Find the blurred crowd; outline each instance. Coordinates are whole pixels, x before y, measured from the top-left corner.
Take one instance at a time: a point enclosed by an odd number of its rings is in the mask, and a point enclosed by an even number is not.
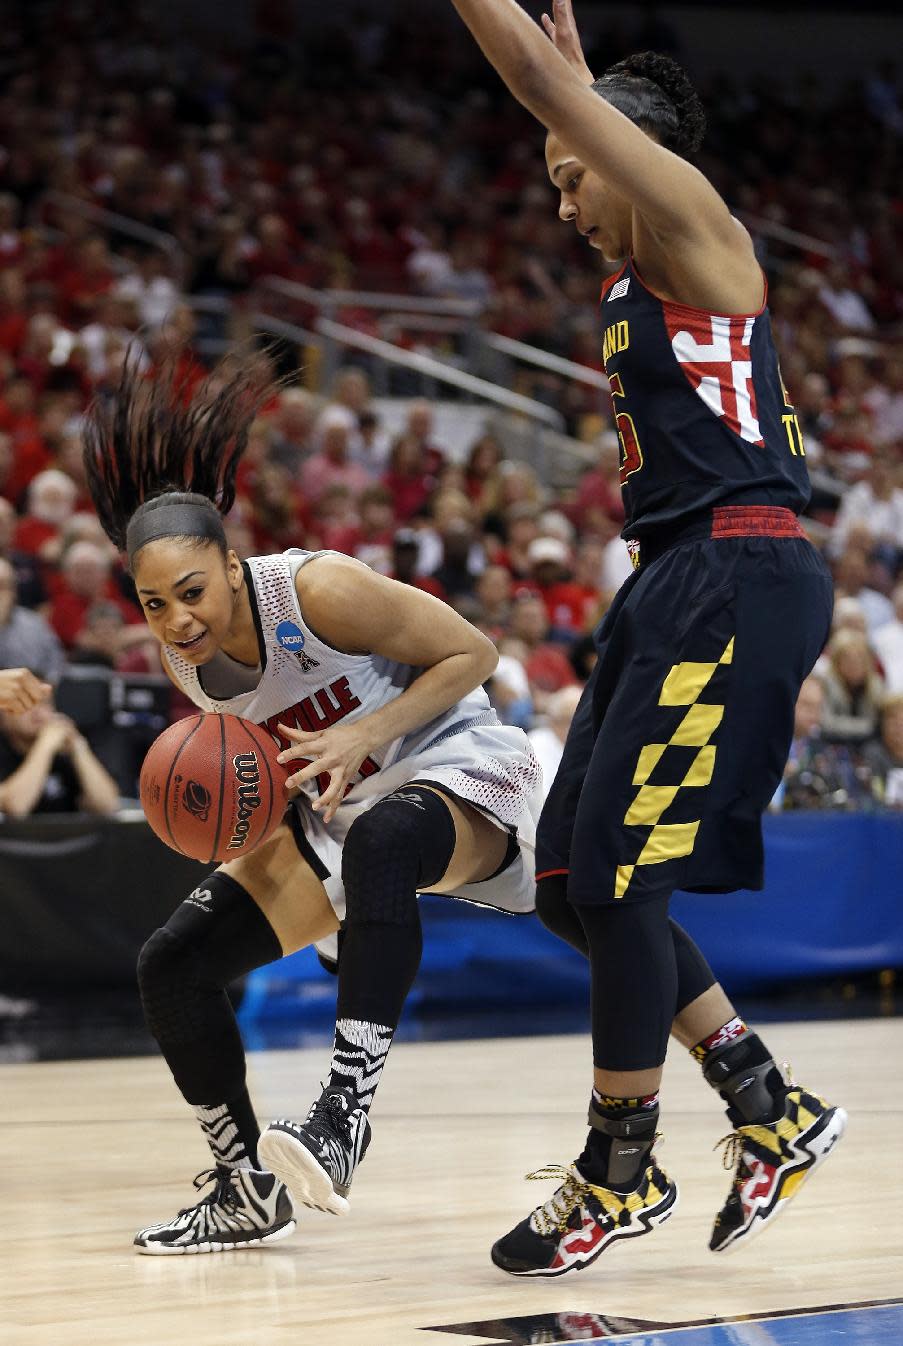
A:
[[[230,332],[258,302],[254,289],[269,275],[320,288],[377,289],[475,301],[483,327],[598,369],[597,260],[558,219],[536,125],[491,81],[468,44],[385,22],[363,9],[355,23],[305,36],[267,5],[258,42],[241,46],[162,37],[151,16],[91,3],[14,6],[0,43],[0,667],[25,665],[56,685],[87,667],[151,680],[160,667],[128,578],[89,506],[81,461],[81,418],[92,397],[109,397],[127,356],[148,372],[173,361],[186,391],[206,378],[205,301],[226,301]],[[702,87],[711,122],[701,165],[752,230],[767,274],[784,379],[796,404],[817,483],[809,525],[835,571],[835,632],[800,701],[792,756],[776,808],[903,806],[903,104],[891,67],[829,91],[803,70],[788,84],[719,78]],[[564,411],[570,432],[593,443],[596,462],[571,489],[554,491],[512,453],[491,420],[462,454],[443,442],[430,401],[411,400],[390,433],[373,398],[367,367],[348,362],[328,387],[282,385],[255,421],[227,529],[240,556],[297,546],[338,548],[453,605],[495,639],[501,658],[489,691],[503,719],[529,730],[550,777],[594,654],[591,633],[631,566],[619,534],[618,443],[599,392],[543,373],[518,386]],[[598,68],[651,38],[668,47],[670,35],[608,30]],[[55,722],[53,759],[77,753],[78,726],[58,712]],[[109,760],[122,794],[134,794],[134,760]],[[348,301],[338,316],[367,330],[373,317]],[[278,371],[271,354],[245,348],[265,378]],[[30,749],[19,732],[10,758],[22,764]],[[134,223],[168,235],[136,238]]]

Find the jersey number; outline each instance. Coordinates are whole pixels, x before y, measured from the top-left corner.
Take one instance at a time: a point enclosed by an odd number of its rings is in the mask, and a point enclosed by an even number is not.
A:
[[[620,443],[620,457],[619,480],[622,487],[629,476],[641,469],[643,465],[643,456],[632,416],[626,411],[618,409],[617,398],[625,398],[621,374],[613,373],[609,378],[613,412]]]

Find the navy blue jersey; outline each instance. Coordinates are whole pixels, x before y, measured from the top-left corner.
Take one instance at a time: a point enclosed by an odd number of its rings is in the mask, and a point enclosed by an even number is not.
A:
[[[809,500],[810,489],[802,438],[795,413],[784,388],[766,306],[756,314],[725,316],[662,300],[647,289],[631,260],[607,280],[602,291],[603,363],[611,385],[612,406],[621,446],[620,476],[626,516],[623,537],[641,539],[661,529],[668,530],[717,505],[756,504],[785,507],[798,514]]]

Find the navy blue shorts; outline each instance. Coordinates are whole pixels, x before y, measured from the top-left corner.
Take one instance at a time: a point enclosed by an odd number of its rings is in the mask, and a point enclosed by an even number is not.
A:
[[[595,635],[599,658],[571,726],[562,761],[541,816],[537,840],[537,877],[568,873],[568,899],[578,905],[664,896],[676,889],[720,892],[762,888],[764,869],[761,816],[779,784],[790,747],[797,693],[827,641],[834,590],[825,564],[786,509],[725,509],[707,517],[701,536],[679,540],[644,562],[624,583]]]

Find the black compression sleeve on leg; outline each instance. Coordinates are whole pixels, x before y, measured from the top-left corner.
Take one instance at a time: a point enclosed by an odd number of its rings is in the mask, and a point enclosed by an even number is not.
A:
[[[678,984],[676,1006],[676,1014],[680,1014],[685,1008],[716,983],[716,979],[703,954],[687,932],[672,918],[670,922],[676,960]]]
[[[394,1029],[419,966],[422,949],[422,936],[417,894],[442,878],[454,853],[456,835],[452,814],[442,796],[413,782],[374,805],[351,825],[343,850],[342,872],[346,895],[346,915],[339,968],[338,1019],[366,1021]]]
[[[143,947],[138,964],[138,980],[147,1026],[159,1045],[186,1102],[203,1106],[234,1098],[245,1088],[245,1057],[237,1022],[224,988],[234,979],[283,956],[279,941],[257,904],[239,883],[219,872],[209,875],[178,908],[164,927],[154,933]]]
[[[655,1068],[664,1062],[669,1034],[675,1014],[678,980],[674,943],[668,917],[668,897],[576,907],[587,935],[591,967],[591,1007],[594,1063],[597,1068],[615,1071],[637,1071]]]
[[[589,953],[586,933],[575,907],[570,904],[567,898],[567,873],[545,875],[536,882],[536,913],[545,927],[587,958]]]

